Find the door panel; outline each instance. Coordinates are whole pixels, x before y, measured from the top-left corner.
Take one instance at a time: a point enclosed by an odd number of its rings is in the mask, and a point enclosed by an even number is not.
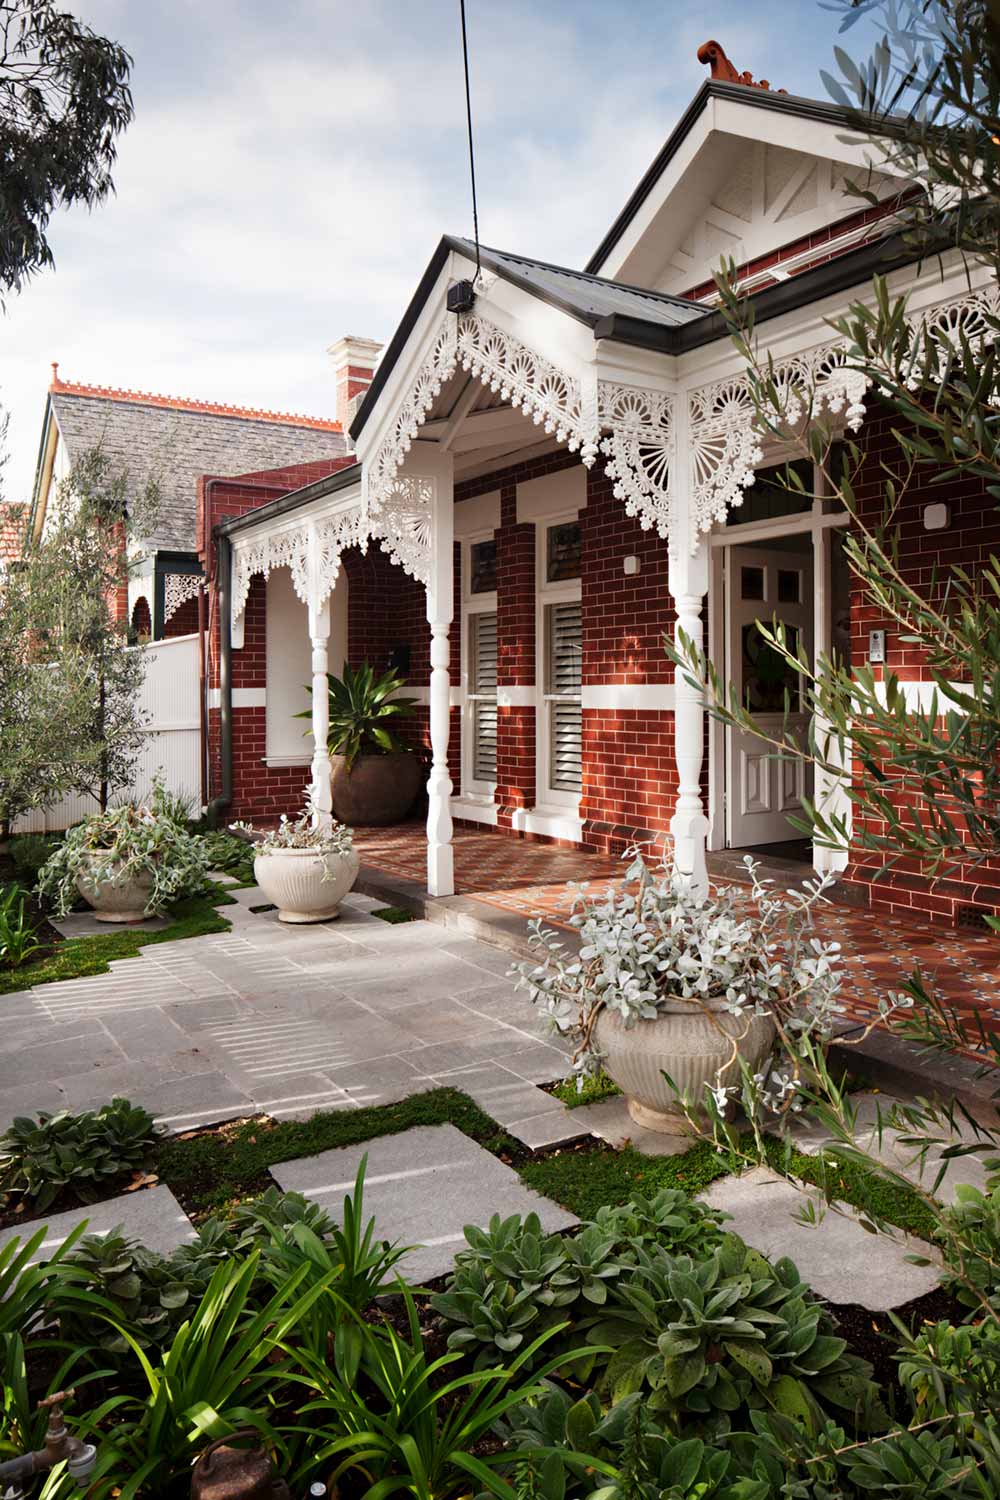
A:
[[[813,653],[813,552],[749,546],[728,549],[726,574],[727,672],[743,703],[763,729],[777,736],[783,725],[786,693],[791,705],[790,729],[804,740],[808,733],[809,715],[800,712],[803,686],[798,676],[755,628],[758,620],[769,624],[776,618],[784,624],[788,646],[794,652],[801,644],[811,660]],[[798,835],[788,822],[788,813],[797,813],[809,786],[806,767],[796,759],[779,759],[762,739],[734,729],[726,729],[727,843],[731,848],[782,841]]]

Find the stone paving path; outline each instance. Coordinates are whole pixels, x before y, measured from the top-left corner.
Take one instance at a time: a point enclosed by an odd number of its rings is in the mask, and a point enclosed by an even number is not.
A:
[[[939,1274],[938,1265],[916,1266],[907,1261],[908,1254],[934,1255],[928,1246],[900,1233],[898,1238],[868,1233],[850,1208],[827,1209],[817,1223],[801,1223],[797,1217],[810,1195],[764,1167],[755,1168],[741,1175],[718,1180],[703,1195],[707,1204],[726,1211],[732,1218],[727,1225],[753,1247],[774,1260],[785,1255],[794,1262],[803,1280],[820,1296],[841,1304],[855,1303],[877,1312],[900,1306],[936,1288]]]
[[[563,1076],[567,1062],[528,1000],[514,991],[508,955],[441,925],[420,921],[392,926],[369,914],[378,903],[357,894],[348,897],[337,922],[285,927],[272,912],[252,913],[264,898],[254,889],[233,891],[236,904],[222,909],[232,923],[231,932],[147,946],[137,958],[113,962],[110,973],[50,984],[2,998],[3,1051],[0,1055],[0,1130],[16,1115],[44,1109],[93,1107],[121,1094],[153,1111],[173,1130],[264,1111],[279,1118],[307,1116],[317,1110],[383,1103],[445,1083],[463,1088],[533,1147],[581,1133],[560,1102],[536,1086]]]
[[[0,1231],[0,1248],[13,1238],[30,1239],[43,1222],[47,1228],[46,1236],[34,1259],[39,1260],[53,1253],[77,1224],[86,1221],[88,1233],[106,1234],[120,1226],[128,1237],[135,1239],[148,1248],[165,1255],[196,1237],[194,1228],[169,1188],[160,1184],[150,1188],[119,1196],[91,1206],[67,1211],[42,1220],[23,1223]]]
[[[408,1281],[415,1282],[444,1275],[451,1269],[455,1254],[465,1245],[463,1230],[467,1223],[485,1227],[494,1213],[501,1215],[537,1213],[546,1232],[569,1228],[578,1222],[575,1217],[525,1186],[514,1171],[451,1125],[424,1127],[273,1166],[271,1172],[283,1189],[302,1193],[338,1218],[345,1193],[352,1192],[360,1162],[367,1157],[364,1193],[365,1216],[375,1216],[379,1237],[412,1248],[398,1267]]]

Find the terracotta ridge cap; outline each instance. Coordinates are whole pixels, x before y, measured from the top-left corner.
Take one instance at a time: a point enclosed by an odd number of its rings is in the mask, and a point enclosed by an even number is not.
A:
[[[143,405],[201,414],[256,420],[336,432],[343,431],[340,421],[301,414],[278,412],[260,408],[250,408],[185,397],[172,397],[144,391],[90,385],[63,380],[58,374],[58,365],[53,363],[53,373],[49,388],[50,392]]]

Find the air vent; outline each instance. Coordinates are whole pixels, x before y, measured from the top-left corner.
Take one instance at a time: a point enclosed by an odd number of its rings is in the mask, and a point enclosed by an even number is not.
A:
[[[993,913],[988,909],[971,905],[965,905],[957,907],[956,920],[956,926],[961,929],[987,932],[992,931],[987,920]]]

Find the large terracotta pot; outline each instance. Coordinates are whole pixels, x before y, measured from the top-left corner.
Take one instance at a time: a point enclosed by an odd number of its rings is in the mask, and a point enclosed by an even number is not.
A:
[[[81,895],[94,910],[94,916],[99,921],[109,923],[132,923],[144,921],[150,914],[146,909],[153,886],[153,876],[146,874],[122,876],[119,868],[112,865],[106,878],[96,880],[92,872],[106,862],[103,856],[94,854],[89,857],[88,868],[77,875],[76,886]]]
[[[279,920],[288,923],[309,923],[329,920],[338,917],[340,902],[356,881],[360,862],[357,853],[319,855],[315,850],[288,848],[257,854],[254,861],[254,872],[257,883],[270,902],[277,906]]]
[[[401,821],[407,816],[420,790],[423,776],[420,759],[414,753],[402,751],[381,755],[359,755],[348,774],[344,756],[331,754],[332,802],[334,817],[348,826],[389,824]]]
[[[604,1056],[603,1069],[624,1092],[629,1112],[636,1124],[661,1133],[684,1134],[690,1129],[677,1095],[662,1075],[666,1072],[700,1112],[706,1086],[739,1084],[739,1065],[734,1058],[719,1076],[718,1070],[732,1056],[730,1038],[739,1038],[739,1055],[755,1072],[771,1050],[775,1035],[774,1023],[768,1016],[733,1016],[720,1001],[704,1001],[710,1015],[697,1003],[680,1000],[666,1002],[656,1020],[642,1020],[627,1028],[619,1014],[603,1010],[598,1018],[593,1036]]]

